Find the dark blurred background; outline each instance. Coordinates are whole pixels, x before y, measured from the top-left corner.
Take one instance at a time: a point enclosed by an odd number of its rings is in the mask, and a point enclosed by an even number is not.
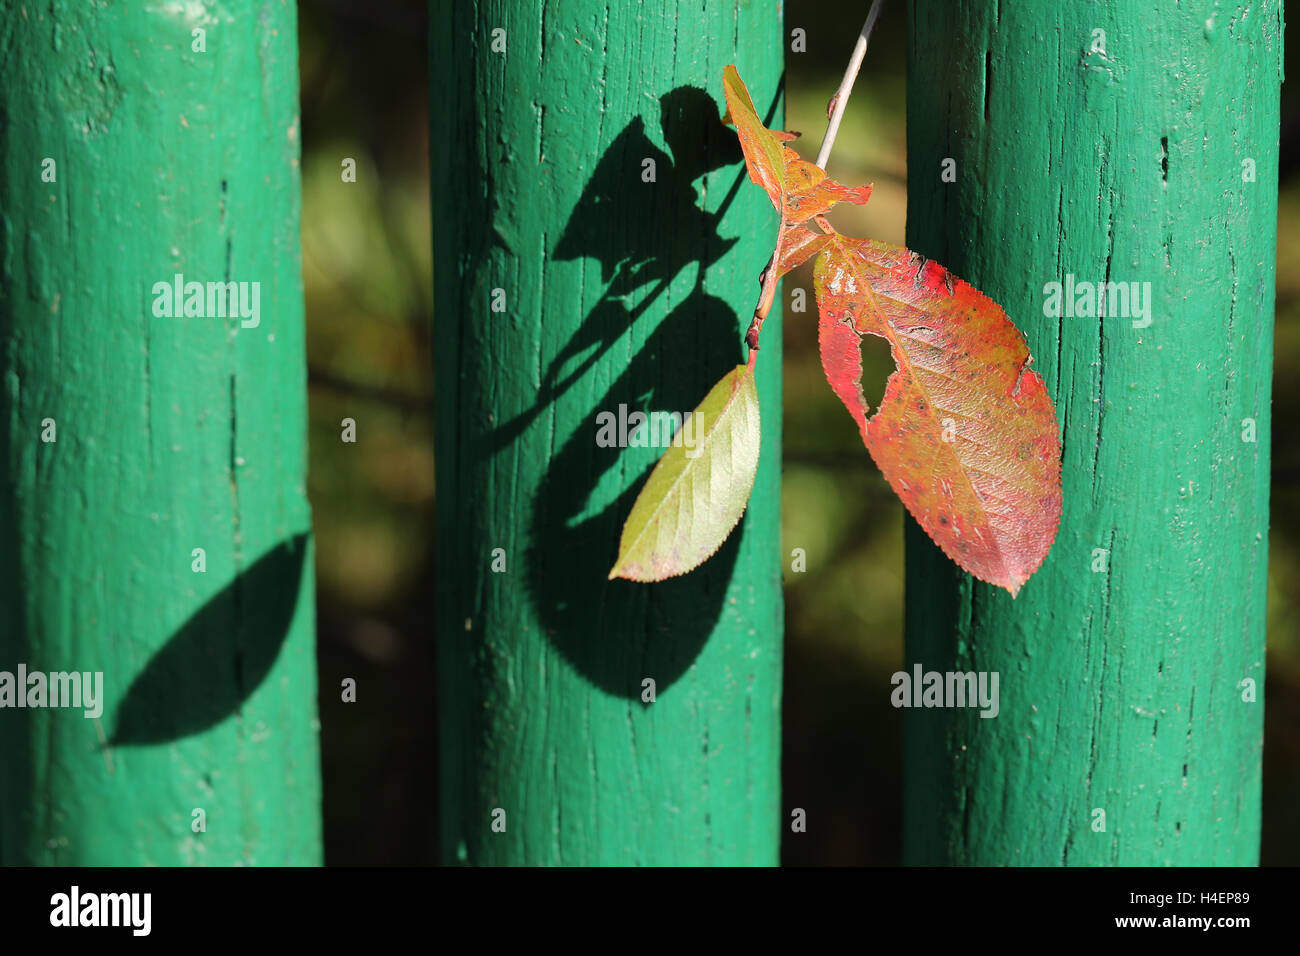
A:
[[[331,865],[437,863],[437,767],[432,585],[434,479],[432,442],[430,201],[427,170],[426,5],[418,0],[303,0],[300,7],[303,156],[303,252],[307,307],[311,429],[310,491],[316,528],[326,860]],[[832,557],[825,573],[787,574],[783,783],[787,805],[818,805],[821,823],[805,834],[786,834],[782,860],[788,865],[899,864],[902,715],[879,690],[902,665],[902,507],[863,450],[850,418],[827,387],[816,355],[815,314],[786,312],[783,529],[785,545]],[[1300,406],[1300,112],[1295,81],[1283,86],[1267,675],[1263,863],[1300,864],[1300,485],[1300,447],[1289,437]],[[875,182],[871,203],[836,217],[846,232],[903,244],[906,207],[904,5],[895,1],[878,24],[831,160],[831,175],[849,184]],[[824,128],[826,103],[838,84],[867,3],[795,0],[786,3],[786,28],[805,28],[809,53],[786,53],[787,128],[806,131],[800,150],[814,153]],[[891,367],[879,352],[863,381],[883,383]],[[339,681],[358,679],[358,705],[340,703]],[[339,421],[356,419],[359,443],[339,442]],[[356,159],[357,183],[341,184],[340,162]],[[811,290],[811,276],[795,273],[786,283],[786,302],[795,285]],[[1287,37],[1287,60],[1296,64],[1293,29]]]

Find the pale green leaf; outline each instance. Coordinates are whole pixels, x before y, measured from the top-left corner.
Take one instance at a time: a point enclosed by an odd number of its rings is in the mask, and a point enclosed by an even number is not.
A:
[[[760,424],[758,399],[752,369],[743,365],[734,369],[713,387],[695,411],[689,430],[685,424],[656,466],[634,504],[623,530],[617,561],[609,576],[644,582],[658,581],[689,572],[715,553],[740,520],[752,491],[759,456]]]

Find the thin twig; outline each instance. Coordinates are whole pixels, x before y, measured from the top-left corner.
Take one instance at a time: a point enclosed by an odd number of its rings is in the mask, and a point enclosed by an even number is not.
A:
[[[841,84],[831,102],[828,126],[815,164],[824,169],[838,131],[849,96],[864,58],[870,36],[883,4],[883,0],[874,0],[860,33]],[[748,364],[752,371],[756,364],[761,328],[773,302],[786,225],[783,214],[779,224],[776,247],[767,267],[762,274],[762,289],[759,302],[745,339],[750,351]],[[823,217],[817,217],[818,224],[828,233],[834,232]]]
[[[816,160],[816,165],[824,169],[826,165],[846,107],[848,99],[866,52],[869,38],[884,0],[874,0],[859,36],[840,86],[832,100],[832,106],[828,126]]]
[[[777,271],[785,236],[784,221],[779,225],[776,246],[768,267],[764,270],[761,295],[751,325],[746,335],[746,342],[750,349],[749,366],[752,370],[755,366],[759,347],[758,343],[762,325],[769,312],[774,300],[776,284],[778,280]]]

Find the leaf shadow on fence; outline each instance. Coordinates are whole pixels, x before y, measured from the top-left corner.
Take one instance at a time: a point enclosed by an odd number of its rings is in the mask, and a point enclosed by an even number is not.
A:
[[[588,679],[611,695],[640,700],[643,679],[652,678],[659,693],[680,678],[697,658],[721,614],[744,531],[744,520],[715,555],[689,575],[650,585],[609,579],[625,517],[662,451],[597,446],[597,417],[601,412],[642,411],[691,412],[715,382],[743,359],[740,319],[732,305],[705,289],[704,274],[739,240],[719,235],[719,223],[746,177],[734,132],[721,123],[717,104],[703,89],[683,86],[660,97],[662,132],[672,157],[652,144],[639,117],[630,123],[603,154],[551,256],[557,260],[597,259],[607,290],[547,367],[536,407],[498,430],[493,443],[507,441],[573,388],[617,342],[636,352],[601,395],[602,378],[592,377],[594,401],[579,420],[583,423],[557,449],[535,495],[526,573],[527,587],[551,643]],[[638,347],[633,327],[685,269],[696,265],[696,281],[688,294],[662,317]],[[695,182],[703,174],[735,165],[735,178],[715,213],[701,208]],[[655,159],[655,183],[643,182],[644,159]],[[638,303],[630,308],[625,299],[648,288]]]
[[[151,659],[130,686],[116,716],[110,747],[155,744],[184,738],[215,726],[231,715],[256,691],[270,672],[291,629],[309,551],[305,532],[281,542],[236,576],[189,619]]]

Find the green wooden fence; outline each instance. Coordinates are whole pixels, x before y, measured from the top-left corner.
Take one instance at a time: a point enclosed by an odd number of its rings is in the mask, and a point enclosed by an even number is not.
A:
[[[907,542],[907,656],[909,669],[999,672],[1000,714],[984,720],[973,710],[911,710],[905,722],[905,855],[913,863],[1080,865],[1255,864],[1259,849],[1272,334],[1282,41],[1280,2],[1162,4],[1147,0],[1023,4],[982,0],[912,0],[908,52],[909,245],[981,287],[1020,325],[1056,402],[1064,439],[1064,516],[1052,554],[1016,600],[963,576],[909,523]],[[1116,299],[1101,319],[1087,310],[1086,296],[1102,283],[1137,283],[1140,309]],[[1052,308],[1052,281],[1075,307]],[[944,159],[955,159],[956,182],[943,180]]]
[[[299,228],[296,13],[293,2],[237,2],[216,8],[190,4],[9,4],[0,16],[0,464],[0,671],[77,672],[102,675],[102,697],[95,707],[0,708],[0,864],[309,864],[321,861],[310,516],[305,493],[305,372]],[[236,282],[243,311],[223,319],[212,283]],[[177,278],[204,284],[203,295],[170,302]]]
[[[779,553],[780,327],[768,322],[759,374],[764,446],[757,485],[743,524],[718,554],[691,575],[652,586],[607,580],[624,517],[661,449],[597,445],[597,415],[643,411],[688,412],[742,355],[742,340],[777,223],[770,205],[746,180],[733,130],[720,125],[722,67],[740,61],[758,108],[778,127],[783,42],[779,4],[641,3],[462,0],[431,4],[431,80],[437,420],[438,600],[444,853],[448,860],[475,863],[776,863],[782,819],[778,786],[782,608]]]
[[[1281,4],[1161,5],[912,0],[909,52],[909,244],[995,296],[1022,329],[1057,402],[1065,444],[1065,514],[1053,554],[1015,601],[964,576],[908,526],[908,667],[999,673],[1000,709],[909,710],[906,725],[906,856],[911,863],[1254,864],[1258,855]],[[597,415],[688,411],[736,361],[775,216],[745,179],[733,133],[719,124],[721,67],[738,61],[768,125],[781,126],[779,6],[460,0],[432,4],[431,86],[437,353],[438,578],[443,844],[451,863],[775,863],[784,819],[778,788],[782,610],[779,567],[780,327],[770,325],[759,374],[765,453],[744,524],[699,572],[654,586],[606,580],[623,518],[660,449],[600,445]],[[6,11],[0,21],[0,468],[0,863],[284,864],[320,862],[310,521],[306,498],[295,17],[290,3],[223,13],[72,6]],[[96,699],[58,704],[4,674],[86,673]],[[246,313],[216,317],[212,295],[190,297],[188,281],[243,291]],[[1084,282],[1109,300],[1102,316],[1082,305]]]

